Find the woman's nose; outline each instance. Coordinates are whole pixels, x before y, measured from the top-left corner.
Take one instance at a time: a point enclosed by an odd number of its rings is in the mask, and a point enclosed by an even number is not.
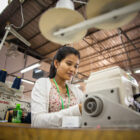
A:
[[[71,72],[75,73],[76,72],[76,68],[73,66],[72,65],[70,69],[71,71]]]

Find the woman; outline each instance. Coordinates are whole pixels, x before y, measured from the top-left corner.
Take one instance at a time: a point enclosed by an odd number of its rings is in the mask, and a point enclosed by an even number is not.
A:
[[[82,91],[81,91],[73,85],[65,81],[71,80],[72,78],[76,73],[78,68],[80,57],[80,55],[78,51],[71,47],[68,47],[64,46],[58,50],[55,56],[51,65],[50,70],[49,78],[41,78],[37,80],[32,92],[31,103],[32,122],[32,126],[35,127],[60,127],[62,124],[62,117],[65,116],[80,116],[81,114],[82,107],[81,106],[83,95]]]

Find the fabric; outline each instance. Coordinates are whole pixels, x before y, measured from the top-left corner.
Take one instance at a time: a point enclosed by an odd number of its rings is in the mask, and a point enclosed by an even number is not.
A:
[[[52,112],[56,112],[61,110],[62,109],[62,105],[60,97],[61,96],[63,100],[64,104],[64,108],[68,108],[68,106],[69,104],[69,107],[74,105],[78,104],[78,102],[76,98],[70,89],[69,88],[70,101],[70,105],[69,102],[69,98],[67,93],[65,94],[60,93],[60,96],[59,93],[58,94],[57,90],[56,86],[52,85],[50,90],[49,97],[49,113]]]
[[[77,104],[66,109],[61,110],[56,112],[53,112],[49,113],[49,96],[52,85],[49,78],[41,78],[37,80],[34,87],[32,91],[31,100],[31,113],[32,118],[31,120],[32,122],[31,126],[34,127],[41,127],[45,128],[50,127],[58,127],[62,126],[62,117],[65,116],[80,116],[81,114],[79,108],[79,103],[82,103],[83,98],[83,94],[81,90],[78,89],[78,88],[71,84],[67,84],[69,88],[72,92],[77,100]]]

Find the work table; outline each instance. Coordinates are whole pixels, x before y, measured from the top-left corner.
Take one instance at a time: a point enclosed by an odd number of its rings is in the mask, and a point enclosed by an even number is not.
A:
[[[55,140],[96,140],[135,140],[139,140],[140,138],[140,129],[95,129],[91,128],[86,129],[82,128],[72,129],[59,129],[45,128],[47,129],[41,128],[31,128],[30,124],[20,124],[4,123],[0,123],[0,139],[3,140],[9,140],[7,139],[14,140]]]

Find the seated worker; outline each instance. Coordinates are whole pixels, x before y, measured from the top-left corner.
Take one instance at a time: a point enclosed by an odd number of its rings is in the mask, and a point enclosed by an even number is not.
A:
[[[31,102],[31,117],[32,115],[31,122],[31,126],[34,127],[41,127],[45,128],[50,127],[61,127],[62,125],[62,117],[65,116],[80,116],[82,111],[82,107],[81,103],[83,98],[83,94],[81,90],[75,86],[67,82],[69,79],[69,82],[72,78],[77,72],[80,59],[80,55],[78,51],[71,47],[65,46],[61,48],[57,51],[57,52],[53,59],[53,61],[50,68],[49,78],[41,78],[37,80],[34,87],[32,91]]]

